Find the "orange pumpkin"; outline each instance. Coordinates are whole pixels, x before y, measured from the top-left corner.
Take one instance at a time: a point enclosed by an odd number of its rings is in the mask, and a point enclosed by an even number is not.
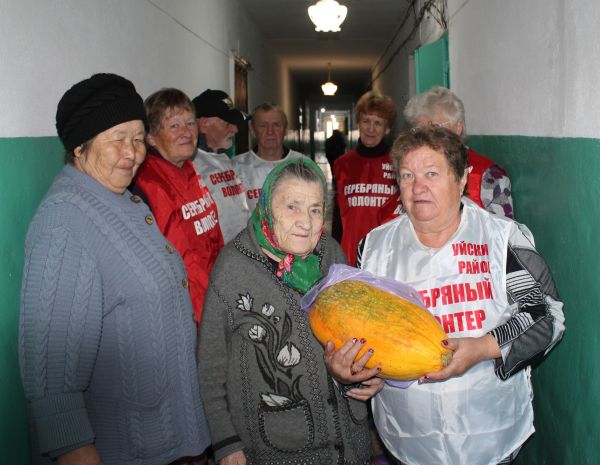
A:
[[[324,346],[330,339],[338,350],[349,338],[363,338],[367,341],[358,358],[370,347],[375,351],[365,367],[370,368],[380,364],[382,378],[401,380],[416,379],[429,372],[440,370],[450,362],[453,352],[443,346],[441,342],[448,337],[432,315],[418,306],[402,298],[359,281],[346,280],[329,287],[320,293],[309,312],[310,327],[317,338]]]

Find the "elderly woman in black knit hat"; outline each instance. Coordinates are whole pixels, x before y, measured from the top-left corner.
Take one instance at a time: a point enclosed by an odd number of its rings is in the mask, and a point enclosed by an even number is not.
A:
[[[145,157],[145,114],[142,100],[131,82],[115,74],[97,74],[69,88],[58,104],[56,127],[67,152],[67,164],[55,180],[32,221],[27,234],[20,321],[20,360],[23,384],[28,403],[32,431],[33,463],[50,463],[53,458],[61,465],[125,465],[130,464],[163,465],[185,461],[186,457],[199,455],[210,443],[198,386],[195,359],[196,332],[183,262],[171,244],[162,236],[148,207],[126,189]]]

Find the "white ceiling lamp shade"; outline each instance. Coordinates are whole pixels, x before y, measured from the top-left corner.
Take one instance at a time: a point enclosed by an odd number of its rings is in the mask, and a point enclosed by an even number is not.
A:
[[[331,67],[331,63],[328,63],[328,81],[323,84],[321,86],[323,94],[327,96],[332,96],[336,93],[338,86],[331,81],[330,73]]]
[[[336,0],[319,0],[316,4],[309,7],[308,9],[308,13],[311,20],[315,25],[315,30],[318,32],[340,32],[340,26],[346,18],[347,12],[347,7],[339,4]]]
[[[321,87],[324,95],[329,96],[334,96],[337,90],[337,85],[332,82],[325,82]]]

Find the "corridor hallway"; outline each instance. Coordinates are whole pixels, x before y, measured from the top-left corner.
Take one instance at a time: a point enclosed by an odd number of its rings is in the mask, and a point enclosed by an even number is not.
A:
[[[335,187],[333,184],[332,170],[329,163],[326,158],[324,151],[320,150],[315,153],[315,161],[324,173],[327,183],[327,195],[325,209],[324,231],[329,235],[331,235],[332,223],[332,217],[334,208],[335,196]]]

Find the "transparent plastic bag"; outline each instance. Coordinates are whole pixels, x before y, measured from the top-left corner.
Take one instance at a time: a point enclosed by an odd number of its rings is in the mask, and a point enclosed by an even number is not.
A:
[[[313,288],[302,297],[301,302],[301,308],[306,312],[308,312],[321,292],[331,286],[340,282],[348,280],[354,280],[363,282],[402,298],[424,309],[425,307],[418,292],[413,288],[400,282],[390,279],[376,276],[369,272],[356,268],[345,265],[337,264],[331,266],[327,275],[320,280]],[[409,387],[415,380],[409,381],[387,380],[386,378],[386,383],[392,386],[403,388]]]

